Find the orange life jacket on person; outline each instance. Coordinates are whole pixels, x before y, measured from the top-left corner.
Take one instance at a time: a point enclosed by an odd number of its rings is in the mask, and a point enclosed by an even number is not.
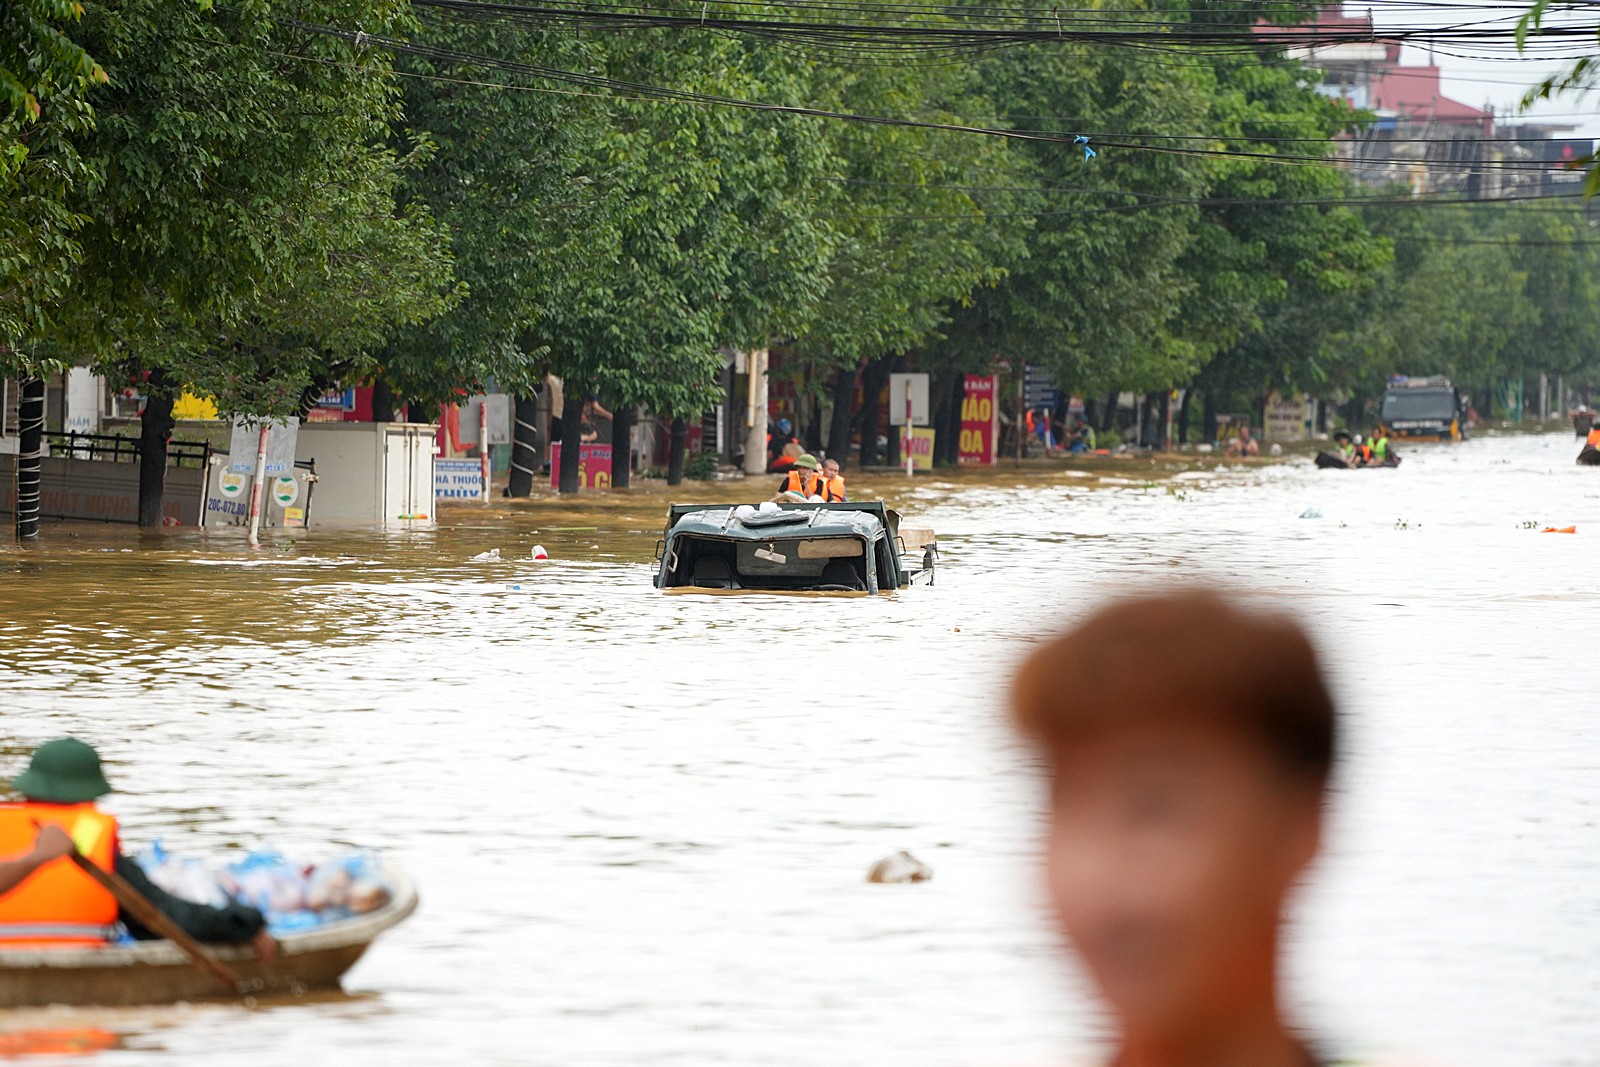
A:
[[[78,946],[101,944],[112,938],[119,908],[113,895],[80,870],[69,857],[60,857],[42,866],[10,892],[0,896],[0,949]],[[114,868],[117,845],[117,822],[90,803],[65,805],[26,802],[0,805],[0,856],[13,856],[31,851],[40,826],[53,823],[62,827],[73,839],[81,853],[108,872]]]
[[[1600,427],[1596,427],[1589,432],[1587,436],[1587,444],[1592,447],[1600,448]]]
[[[819,487],[820,476],[816,472],[803,468],[799,468],[788,471],[788,480],[783,491],[800,493],[808,497],[816,495]]]
[[[824,475],[818,479],[817,494],[823,498],[824,502],[846,502],[845,484],[843,476],[835,476],[831,478]]]

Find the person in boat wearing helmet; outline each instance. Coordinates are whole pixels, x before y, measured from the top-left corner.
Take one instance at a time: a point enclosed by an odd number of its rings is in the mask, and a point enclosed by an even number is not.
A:
[[[113,870],[196,940],[225,943],[249,943],[264,961],[276,957],[276,945],[259,910],[237,902],[220,909],[174,897],[157,887],[138,865],[120,853],[117,819],[97,809],[94,801],[110,792],[97,752],[90,745],[69,736],[41,745],[33,754],[27,769],[12,782],[22,802],[0,804],[0,856],[11,857],[0,862],[0,948],[42,948],[101,944],[113,938],[119,920],[134,938],[144,940],[157,937],[120,909],[114,896],[65,858],[75,849],[105,870]]]
[[[1349,466],[1356,466],[1358,461],[1356,449],[1351,434],[1345,430],[1339,430],[1333,434],[1336,445],[1335,454]]]
[[[1011,691],[1014,722],[1043,758],[1048,776],[1047,882],[1059,926],[1084,963],[1113,1017],[1115,1067],[1182,1067],[1195,1064],[1249,1064],[1253,1067],[1313,1067],[1324,1062],[1285,1017],[1278,984],[1285,903],[1319,850],[1325,801],[1336,750],[1336,713],[1312,644],[1294,621],[1209,591],[1186,590],[1121,599],[1035,649],[1020,667]]]

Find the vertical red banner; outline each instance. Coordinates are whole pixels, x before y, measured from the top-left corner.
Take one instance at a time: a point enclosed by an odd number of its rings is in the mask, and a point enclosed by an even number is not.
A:
[[[965,380],[965,396],[962,404],[958,460],[961,465],[991,465],[995,462],[998,439],[998,377],[990,375],[966,375]]]

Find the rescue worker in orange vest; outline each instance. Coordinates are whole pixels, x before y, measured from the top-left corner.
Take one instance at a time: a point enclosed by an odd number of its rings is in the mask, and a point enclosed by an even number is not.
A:
[[[1600,425],[1589,431],[1586,440],[1588,446],[1600,449]]]
[[[794,460],[792,469],[785,475],[778,488],[778,493],[773,499],[778,502],[805,501],[817,495],[821,480],[819,472],[819,462],[807,452]]]
[[[264,961],[276,958],[276,947],[260,911],[238,902],[221,909],[176,898],[157,887],[137,864],[120,854],[117,819],[98,810],[94,801],[112,790],[102,773],[99,756],[91,746],[72,738],[63,738],[41,745],[13,786],[25,798],[22,802],[0,804],[0,856],[10,857],[0,861],[0,948],[40,948],[102,944],[116,937],[119,920],[135,939],[148,940],[156,936],[120,909],[114,897],[66,858],[74,848],[103,869],[114,870],[192,937],[202,941],[250,944]]]
[[[828,458],[823,464],[821,477],[818,482],[817,493],[826,503],[847,502],[844,479],[840,473],[840,465],[836,459]]]

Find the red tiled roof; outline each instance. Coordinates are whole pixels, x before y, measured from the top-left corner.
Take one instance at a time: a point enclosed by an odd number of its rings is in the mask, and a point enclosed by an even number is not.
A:
[[[1483,124],[1486,134],[1492,127],[1493,113],[1441,95],[1440,89],[1441,69],[1433,65],[1421,66],[1398,66],[1375,72],[1371,84],[1371,106],[1377,109],[1391,110],[1416,121],[1436,121],[1454,124]]]

